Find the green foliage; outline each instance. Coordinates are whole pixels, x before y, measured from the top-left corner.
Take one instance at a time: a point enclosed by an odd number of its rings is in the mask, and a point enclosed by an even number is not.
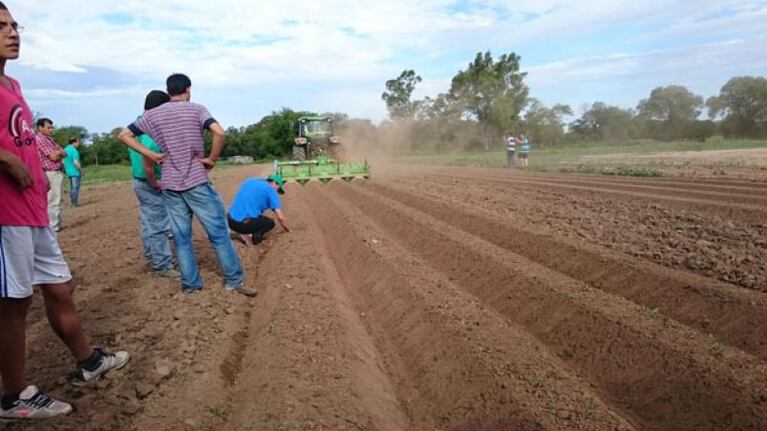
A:
[[[61,127],[56,127],[53,132],[52,137],[58,144],[62,146],[66,146],[70,138],[74,137],[80,139],[81,142],[84,142],[88,136],[88,130],[81,126],[63,126]]]
[[[637,107],[638,112],[637,121],[643,122],[643,136],[658,139],[677,139],[690,137],[693,125],[700,114],[704,105],[702,97],[692,93],[683,86],[672,85],[665,87],[659,87],[652,90],[649,98],[641,100]]]
[[[116,128],[108,133],[96,134],[92,135],[91,145],[85,146],[80,146],[81,158],[85,164],[107,165],[120,164],[130,164],[128,148],[117,138],[122,128]]]
[[[755,77],[745,76],[731,78],[721,89],[719,95],[709,98],[706,103],[710,118],[722,117],[722,130],[725,134],[735,136],[754,137],[767,135],[767,80],[763,77]]]
[[[624,141],[637,136],[636,126],[634,122],[633,113],[629,110],[623,110],[614,106],[609,106],[602,102],[596,102],[577,120],[571,124],[571,128],[574,133],[585,140],[596,141]]]
[[[531,103],[526,112],[524,118],[523,128],[531,142],[538,148],[550,145],[561,145],[565,138],[563,117],[567,115],[573,115],[572,109],[568,105],[558,104],[549,109],[536,99],[531,99]]]
[[[461,114],[474,118],[493,132],[500,134],[502,130],[513,128],[518,125],[519,114],[528,103],[528,88],[523,82],[526,72],[520,72],[519,62],[521,58],[514,53],[504,54],[495,62],[489,51],[484,53],[477,53],[475,59],[464,71],[460,71],[452,80],[447,98],[457,105]]]
[[[250,156],[257,160],[271,160],[282,157],[291,152],[293,141],[296,135],[296,122],[302,116],[315,114],[308,112],[294,111],[288,108],[283,108],[278,112],[273,112],[256,123],[245,127],[228,129],[225,139],[225,144],[221,157],[229,157],[237,155],[245,155]],[[335,118],[344,118],[345,114],[336,113],[327,115]],[[206,151],[210,148],[211,136],[206,136]]]
[[[419,103],[415,101],[411,101],[411,97],[416,85],[422,81],[421,77],[415,74],[414,70],[404,70],[398,78],[389,80],[385,83],[387,91],[383,92],[381,97],[385,102],[391,118],[395,120],[412,119],[418,110]]]

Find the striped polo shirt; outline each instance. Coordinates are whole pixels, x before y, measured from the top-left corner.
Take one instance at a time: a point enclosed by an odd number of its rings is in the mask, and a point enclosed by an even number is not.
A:
[[[516,138],[513,136],[511,136],[507,138],[507,151],[512,152],[516,151]]]
[[[216,121],[204,106],[190,102],[180,101],[171,101],[148,111],[140,118],[128,126],[132,133],[137,136],[144,134],[150,135],[161,148],[166,156],[161,166],[163,189],[181,192],[206,183],[209,179],[205,168],[197,159],[205,157],[203,132]]]

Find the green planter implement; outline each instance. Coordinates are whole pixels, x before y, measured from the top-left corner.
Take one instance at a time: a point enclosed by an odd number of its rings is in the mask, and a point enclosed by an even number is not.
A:
[[[371,175],[371,171],[370,166],[367,161],[360,163],[343,163],[329,158],[323,154],[319,154],[316,158],[311,160],[275,161],[275,172],[280,175],[286,181],[293,180],[303,185],[314,179],[326,183],[334,179],[341,179],[347,181],[351,181],[355,178],[360,178],[369,179]]]

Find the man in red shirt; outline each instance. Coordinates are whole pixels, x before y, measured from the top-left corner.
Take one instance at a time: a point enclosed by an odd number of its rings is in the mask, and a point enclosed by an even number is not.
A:
[[[57,233],[61,227],[61,206],[63,183],[64,176],[62,171],[63,167],[62,159],[66,156],[66,152],[53,140],[52,135],[54,129],[53,122],[47,118],[40,118],[36,123],[38,131],[37,138],[37,145],[41,163],[50,186],[47,194],[48,214],[50,221],[50,225]]]
[[[55,235],[49,224],[46,206],[48,185],[39,158],[30,109],[23,97],[19,83],[5,74],[6,61],[18,58],[20,46],[19,27],[4,4],[0,1],[0,201],[3,207],[0,213],[0,375],[2,379],[2,396],[0,400],[0,419],[44,419],[72,412],[70,404],[53,399],[32,385],[26,385],[25,327],[27,312],[32,301],[33,287],[38,286],[43,295],[48,320],[54,331],[68,347],[78,364],[70,379],[71,384],[81,386],[93,381],[111,369],[123,367],[130,357],[127,352],[109,353],[91,346],[82,330],[72,295],[74,289],[69,268],[64,260]]]

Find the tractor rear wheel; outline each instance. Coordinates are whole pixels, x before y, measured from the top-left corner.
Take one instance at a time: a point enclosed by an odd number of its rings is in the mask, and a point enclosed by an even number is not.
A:
[[[293,149],[292,153],[293,157],[293,160],[298,161],[305,161],[306,159],[306,146],[293,145]]]

